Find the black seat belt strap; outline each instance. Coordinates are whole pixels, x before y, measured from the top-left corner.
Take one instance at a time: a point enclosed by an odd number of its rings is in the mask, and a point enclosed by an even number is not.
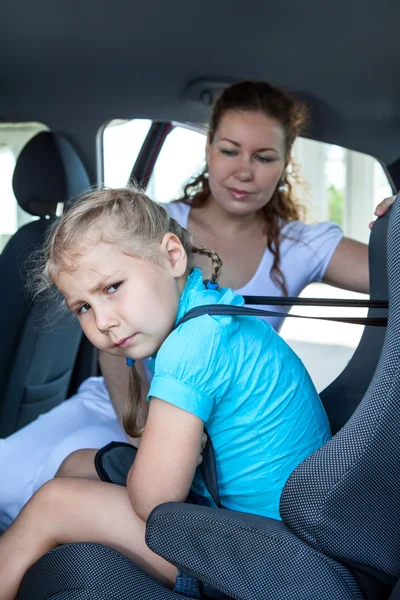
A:
[[[204,430],[207,436],[207,443],[203,451],[203,460],[199,467],[204,483],[214,502],[218,508],[223,508],[220,501],[219,489],[216,468],[216,462],[214,448],[210,437],[205,427]]]
[[[387,317],[367,317],[363,318],[351,317],[321,317],[300,315],[288,314],[283,312],[263,310],[241,306],[222,305],[214,304],[196,307],[188,311],[184,317],[179,322],[177,326],[192,318],[206,314],[238,316],[277,317],[302,318],[316,320],[323,320],[337,322],[342,322],[352,324],[376,326],[383,327],[387,326]]]
[[[360,307],[386,309],[388,308],[388,300],[373,300],[337,299],[315,298],[284,297],[270,296],[243,296],[246,305],[259,305],[282,306],[315,306],[338,307]]]

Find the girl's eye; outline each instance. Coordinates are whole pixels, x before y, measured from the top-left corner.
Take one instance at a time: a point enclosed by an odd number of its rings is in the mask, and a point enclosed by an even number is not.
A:
[[[115,283],[107,287],[106,290],[107,293],[112,294],[116,292],[122,284],[122,282],[117,282],[119,283]]]
[[[77,309],[77,312],[78,316],[83,314],[89,311],[90,307],[90,305],[86,303],[82,305]]]

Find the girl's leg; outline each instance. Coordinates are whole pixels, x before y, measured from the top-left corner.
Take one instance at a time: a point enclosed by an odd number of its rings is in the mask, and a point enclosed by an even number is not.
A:
[[[98,451],[97,449],[81,449],[83,450],[78,450],[72,453],[64,459],[54,477],[70,477],[91,479],[95,480],[99,480],[94,464],[94,460],[95,456]]]
[[[126,556],[162,583],[172,588],[175,584],[177,568],[149,550],[145,543],[145,523],[136,516],[130,503],[126,488],[98,481],[91,481],[83,479],[59,478],[46,483],[32,498],[23,509],[13,524],[0,538],[0,600],[14,600],[21,581],[26,571],[37,559],[48,551],[62,544],[77,542],[93,542],[112,547]]]

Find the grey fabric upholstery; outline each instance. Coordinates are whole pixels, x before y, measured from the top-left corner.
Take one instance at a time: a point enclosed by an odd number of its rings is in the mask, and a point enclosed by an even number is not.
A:
[[[300,465],[289,478],[281,498],[281,514],[283,522],[247,514],[180,503],[168,503],[155,508],[147,522],[146,541],[151,549],[176,565],[238,600],[311,600],[340,600],[349,599],[382,600],[388,597],[400,574],[400,509],[398,488],[400,465],[398,449],[400,445],[399,401],[400,395],[400,314],[400,239],[399,235],[400,201],[397,197],[390,220],[388,248],[389,280],[389,324],[381,358],[368,391],[351,419],[332,440]],[[56,573],[65,568],[62,556],[58,565],[48,563],[51,553],[41,558],[26,574],[24,584],[27,590],[31,579],[48,579],[51,572]],[[92,546],[85,547],[93,550],[89,558],[81,544],[60,549],[60,553],[69,552],[68,548],[80,548],[82,553],[71,571],[73,581],[80,577],[80,569],[89,561],[94,570],[106,567]],[[116,563],[118,599],[126,597],[119,590],[124,573],[122,564],[126,559],[121,557]],[[144,579],[132,599],[139,600],[148,598],[149,581]],[[89,590],[92,578],[89,574],[82,587]],[[133,572],[125,584],[132,585],[131,579],[140,580]],[[44,593],[34,598],[42,600],[51,597]],[[152,597],[163,599],[164,595],[158,592]],[[31,597],[21,593],[21,600]],[[181,596],[169,595],[178,600]]]
[[[101,480],[123,486],[126,486],[127,476],[136,456],[137,448],[127,443],[119,442],[112,442],[101,449],[96,453],[95,460],[95,468]]]
[[[325,555],[312,549],[296,537],[282,522],[253,515],[224,510],[181,504],[169,503],[156,508],[148,522],[146,540],[149,547],[170,561],[225,592],[228,596],[242,600],[251,600],[265,598],[269,600],[302,599],[324,600],[329,599],[354,600],[363,598],[355,579],[347,569]]]
[[[6,291],[0,298],[0,437],[6,437],[38,416],[60,403],[67,395],[75,361],[82,339],[79,324],[69,315],[64,315],[60,321],[54,322],[58,304],[56,300],[42,301],[31,301],[25,289],[26,272],[29,267],[29,258],[33,252],[41,247],[46,230],[54,218],[57,202],[65,203],[89,187],[90,183],[81,161],[69,143],[61,137],[50,132],[41,132],[29,141],[18,158],[14,173],[13,182],[16,197],[22,208],[42,218],[25,225],[16,232],[0,255],[0,274],[6,285]],[[86,346],[88,352],[94,356],[94,351]],[[88,371],[80,376],[90,375],[93,371]]]
[[[389,304],[388,328],[378,366],[370,385],[362,402],[348,422],[332,440],[306,460],[293,472],[282,492],[280,510],[284,522],[301,538],[314,547],[347,564],[364,565],[379,572],[383,578],[400,578],[400,497],[398,491],[400,476],[400,403],[400,201],[398,196],[392,211],[389,227],[387,252],[388,256]]]
[[[143,600],[190,600],[185,596],[175,594],[157,582],[129,560],[117,552],[105,546],[97,544],[75,544],[60,547],[50,552],[40,559],[29,573],[29,577],[25,577],[16,600],[40,600],[44,598],[76,600],[135,600],[139,598]]]
[[[349,362],[337,378],[324,390],[319,393],[330,422],[332,434],[336,433],[342,428],[352,415],[362,399],[367,390],[378,363],[386,332],[386,328],[366,326],[357,348]],[[388,296],[387,257],[386,247],[387,231],[390,214],[389,210],[383,217],[378,219],[375,223],[370,236],[369,247],[370,300],[387,300]],[[369,308],[368,317],[387,317],[387,309]]]

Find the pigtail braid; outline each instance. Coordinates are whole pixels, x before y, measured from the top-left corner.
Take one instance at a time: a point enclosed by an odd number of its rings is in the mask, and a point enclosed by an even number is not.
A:
[[[198,246],[192,245],[191,250],[193,254],[200,254],[198,255],[206,256],[211,259],[212,265],[211,276],[209,280],[212,283],[217,283],[222,271],[223,263],[221,259],[217,253],[202,246]]]
[[[137,424],[138,413],[141,400],[141,379],[134,365],[129,370],[129,401],[125,406],[122,420],[124,429],[127,434],[132,437],[141,437],[143,433],[143,429],[138,429]]]

